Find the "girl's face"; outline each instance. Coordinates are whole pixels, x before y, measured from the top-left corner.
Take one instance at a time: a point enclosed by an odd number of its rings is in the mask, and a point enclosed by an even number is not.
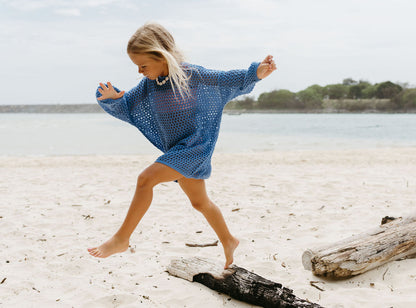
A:
[[[159,76],[167,76],[169,72],[167,64],[165,60],[158,61],[146,54],[128,54],[133,63],[138,66],[138,72],[142,74],[149,79],[154,80]]]

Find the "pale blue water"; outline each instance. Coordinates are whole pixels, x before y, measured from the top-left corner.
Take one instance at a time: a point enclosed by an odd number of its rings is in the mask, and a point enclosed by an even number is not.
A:
[[[219,140],[215,152],[249,152],[283,150],[308,150],[393,147],[416,147],[416,114],[244,114],[240,115],[224,115]],[[106,114],[0,114],[0,156],[43,155],[132,154],[160,154],[141,134],[137,129]]]

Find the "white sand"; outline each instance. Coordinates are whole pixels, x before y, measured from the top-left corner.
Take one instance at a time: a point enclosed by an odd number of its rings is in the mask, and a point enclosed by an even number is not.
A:
[[[131,243],[134,250],[105,259],[97,259],[90,256],[86,249],[109,238],[121,224],[133,195],[137,174],[156,157],[118,156],[91,156],[87,157],[60,157],[0,158],[0,228],[1,232],[0,253],[0,307],[251,307],[213,291],[202,285],[169,276],[166,269],[171,259],[180,257],[205,256],[223,261],[222,247],[187,248],[184,243],[208,243],[216,240],[215,235],[201,215],[193,209],[176,183],[165,183],[156,188],[154,202],[133,236]],[[416,203],[416,149],[377,149],[336,152],[274,152],[250,154],[217,154],[213,161],[213,175],[207,182],[210,197],[220,206],[232,232],[242,241],[234,256],[236,264],[292,289],[297,296],[316,302],[326,307],[416,307],[416,259],[391,262],[374,270],[344,281],[325,281],[319,285],[326,291],[320,291],[310,285],[309,281],[324,281],[302,268],[301,255],[305,249],[332,242],[371,229],[379,224],[383,215],[398,216],[413,213]]]

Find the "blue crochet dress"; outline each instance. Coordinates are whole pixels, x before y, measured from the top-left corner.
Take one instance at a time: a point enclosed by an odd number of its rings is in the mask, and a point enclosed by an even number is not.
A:
[[[164,164],[174,169],[187,178],[206,179],[211,175],[211,158],[218,137],[223,109],[227,102],[240,95],[250,93],[258,80],[257,73],[258,63],[252,63],[248,70],[236,70],[226,71],[210,70],[193,64],[184,64],[185,71],[189,74],[190,95],[184,99],[180,95],[176,89],[176,96],[172,89],[170,80],[160,87],[155,81],[144,77],[137,86],[125,93],[122,98],[116,99],[97,100],[101,107],[109,114],[138,128],[141,132],[150,142],[164,153],[155,161]],[[96,95],[98,99],[101,95],[97,89]],[[158,77],[163,81],[163,77]]]

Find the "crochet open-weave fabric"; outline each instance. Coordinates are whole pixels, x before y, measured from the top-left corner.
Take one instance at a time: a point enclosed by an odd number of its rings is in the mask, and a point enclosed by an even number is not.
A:
[[[218,137],[223,109],[227,102],[240,95],[250,93],[259,79],[256,74],[259,63],[252,63],[248,70],[239,70],[223,71],[206,69],[200,66],[189,64],[183,64],[189,76],[190,95],[183,98],[176,89],[175,93],[171,86],[170,80],[161,86],[156,84],[156,81],[144,77],[137,86],[125,93],[123,97],[115,100],[111,99],[97,100],[100,105],[106,112],[115,117],[129,123],[138,128],[149,141],[164,153],[155,161],[173,168],[187,178],[206,179],[211,175],[211,158]],[[98,99],[101,95],[97,89],[96,95]],[[159,77],[160,82],[165,77]]]

